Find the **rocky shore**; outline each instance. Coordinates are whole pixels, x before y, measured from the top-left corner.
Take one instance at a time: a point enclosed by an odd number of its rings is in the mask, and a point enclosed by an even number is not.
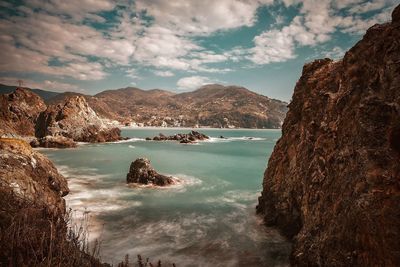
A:
[[[174,184],[175,180],[170,176],[166,176],[158,173],[151,165],[149,160],[145,158],[139,158],[131,163],[129,171],[127,175],[127,184],[133,183],[138,184],[148,185],[165,186]]]
[[[92,143],[99,142],[117,141],[122,139],[120,130],[119,128],[111,127],[101,118],[97,114],[89,105],[83,96],[72,97],[67,99],[61,104],[46,106],[42,99],[30,90],[21,88],[17,88],[14,93],[0,95],[1,106],[0,111],[1,119],[0,136],[12,136],[27,140],[34,146],[63,148],[68,147],[76,147],[76,142],[88,142]]]
[[[302,75],[296,86],[282,130],[282,136],[276,145],[264,175],[263,190],[257,209],[258,213],[262,214],[267,225],[277,227],[294,242],[291,260],[292,266],[400,266],[400,123],[400,5],[392,13],[392,22],[371,27],[360,42],[348,51],[342,60],[336,62],[329,59],[317,60],[304,66]]]
[[[57,170],[50,160],[40,153],[33,151],[29,144],[21,140],[0,138],[0,202],[1,206],[0,219],[0,266],[107,266],[87,253],[82,249],[80,236],[68,227],[68,215],[64,198],[69,192],[67,181]]]
[[[147,140],[160,141],[178,141],[178,142],[186,144],[195,143],[198,141],[203,141],[208,139],[210,138],[206,135],[196,131],[191,131],[190,133],[186,134],[178,134],[167,136],[161,133],[159,135],[152,138],[149,137],[145,139]]]

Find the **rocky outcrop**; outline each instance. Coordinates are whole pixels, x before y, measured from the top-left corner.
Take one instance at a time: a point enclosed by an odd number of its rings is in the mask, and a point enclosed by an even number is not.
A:
[[[28,89],[21,88],[17,88],[13,93],[0,95],[0,136],[2,135],[9,134],[23,136],[32,136],[35,132],[35,123],[40,113],[46,109],[46,105],[40,97]]]
[[[32,141],[31,140],[30,145],[33,147],[55,148],[72,148],[77,147],[77,143],[70,138],[69,138],[62,136],[46,136]]]
[[[0,140],[0,179],[1,187],[11,189],[16,196],[21,199],[32,202],[45,205],[55,212],[65,214],[65,202],[62,197],[68,194],[69,191],[66,180],[57,170],[50,160],[41,154],[32,150],[29,144],[21,140],[13,139],[1,139]]]
[[[159,135],[152,138],[149,137],[145,139],[147,140],[162,141],[178,141],[181,143],[194,143],[198,141],[208,140],[209,138],[208,136],[199,132],[195,131],[191,131],[190,133],[186,134],[177,134],[169,136],[165,136],[164,134],[160,133]]]
[[[154,169],[151,165],[149,160],[145,158],[139,158],[135,160],[135,161],[131,163],[129,172],[127,175],[127,183],[132,183],[148,185],[149,184],[160,186],[165,186],[169,185],[174,184],[174,180],[172,177],[163,175],[158,173]]]
[[[103,121],[90,106],[89,106],[84,97],[79,96],[68,99],[65,103],[56,105],[51,105],[44,111],[40,115],[36,127],[36,136],[40,138],[44,138],[47,136],[62,136],[66,138],[69,138],[74,141],[87,142],[98,142],[115,141],[121,139],[119,128],[110,128]]]
[[[376,25],[369,29],[363,39],[347,52],[342,60],[335,62],[329,59],[317,60],[304,66],[302,75],[296,86],[282,130],[282,137],[277,143],[271,156],[264,176],[263,189],[257,209],[263,215],[267,225],[279,227],[285,235],[293,239],[294,243],[291,260],[293,266],[400,266],[400,92],[400,10],[398,6],[393,13],[393,22],[382,25]]]
[[[43,155],[32,150],[29,144],[19,139],[0,138],[0,248],[0,266],[97,266],[101,267],[110,266],[101,262],[86,251],[87,244],[82,238],[82,228],[77,232],[73,231],[76,226],[68,224],[68,212],[66,212],[64,196],[69,193],[67,181],[57,170],[53,164]]]

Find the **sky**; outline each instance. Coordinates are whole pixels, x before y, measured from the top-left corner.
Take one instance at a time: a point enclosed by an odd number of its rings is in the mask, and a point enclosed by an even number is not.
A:
[[[148,0],[121,1],[101,0],[28,0],[24,1],[0,1],[0,83],[15,85],[19,79],[24,80],[24,86],[54,91],[73,91],[92,94],[108,89],[135,87],[146,89],[164,89],[179,93],[193,90],[205,84],[214,83],[243,86],[260,94],[287,101],[291,99],[295,83],[299,79],[303,65],[315,59],[329,57],[337,60],[362,37],[366,30],[374,24],[390,21],[391,10],[400,2],[393,0],[334,0],[330,1],[320,0]]]

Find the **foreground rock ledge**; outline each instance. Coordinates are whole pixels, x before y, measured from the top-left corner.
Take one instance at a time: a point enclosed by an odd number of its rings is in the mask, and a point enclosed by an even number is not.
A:
[[[132,162],[131,164],[129,172],[127,175],[127,184],[132,183],[148,185],[150,184],[160,186],[165,186],[174,184],[175,182],[173,178],[169,176],[167,176],[157,173],[151,165],[149,160],[145,158],[139,158]]]
[[[258,212],[263,214],[267,225],[279,227],[286,236],[293,239],[294,244],[290,263],[295,266],[400,266],[400,47],[400,5],[393,12],[392,23],[376,25],[369,29],[363,39],[347,52],[343,60],[335,62],[329,59],[317,60],[304,66],[302,76],[296,86],[289,111],[283,125],[282,134],[270,158],[264,178],[262,195],[259,200]]]

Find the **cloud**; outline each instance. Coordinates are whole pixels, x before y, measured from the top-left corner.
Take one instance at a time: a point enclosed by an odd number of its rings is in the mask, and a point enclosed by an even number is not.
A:
[[[209,79],[207,77],[197,76],[193,76],[189,77],[181,78],[177,83],[178,89],[183,90],[191,90],[196,89],[204,85],[209,84],[211,83]]]
[[[137,0],[136,5],[137,9],[146,11],[148,15],[153,17],[156,25],[162,25],[172,30],[180,35],[185,35],[189,34],[196,35],[207,35],[216,31],[232,29],[244,26],[252,26],[256,20],[255,11],[262,5],[272,4],[274,0],[205,0],[201,1],[195,0],[176,0],[172,1],[156,0]]]
[[[345,50],[338,46],[335,46],[331,51],[325,52],[324,57],[326,57],[334,59],[339,59],[343,57],[345,53]]]
[[[137,71],[134,69],[129,69],[125,71],[127,77],[131,78],[132,79],[138,79],[139,77]]]
[[[294,58],[297,56],[295,52],[297,48],[305,46],[313,46],[329,41],[334,33],[338,32],[356,34],[362,34],[368,28],[377,23],[381,23],[390,19],[390,11],[394,5],[394,0],[376,0],[372,2],[341,0],[332,1],[324,0],[306,0],[302,1],[298,0],[283,0],[286,7],[294,7],[299,10],[298,15],[294,17],[290,24],[281,28],[274,28],[263,32],[254,38],[254,47],[249,50],[250,54],[246,58],[259,65],[277,62],[283,62]],[[383,11],[367,19],[363,18],[358,14],[377,10]]]
[[[26,87],[33,89],[41,89],[58,92],[73,91],[82,91],[78,86],[66,83],[58,82],[59,81],[46,80],[39,82],[29,79],[22,79],[23,81],[23,86]],[[17,85],[17,81],[21,79],[20,78],[14,77],[0,77],[0,83],[3,84],[15,86]]]
[[[154,71],[154,74],[161,77],[170,77],[174,76],[174,73],[170,71]]]

